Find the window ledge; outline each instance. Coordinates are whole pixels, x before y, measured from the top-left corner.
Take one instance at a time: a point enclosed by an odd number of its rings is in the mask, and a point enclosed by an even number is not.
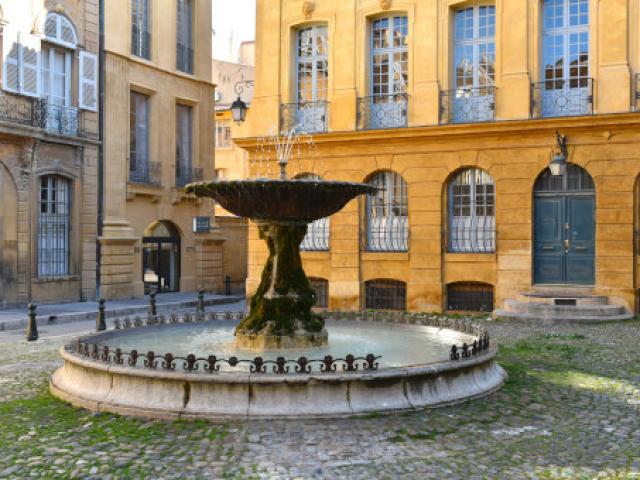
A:
[[[376,251],[366,251],[362,253],[362,261],[409,261],[409,252],[398,252]]]
[[[497,254],[494,252],[483,253],[475,252],[446,252],[445,255],[445,262],[449,262],[454,263],[482,262],[489,263],[497,261]]]
[[[79,281],[80,277],[77,275],[67,275],[69,276],[47,277],[38,277],[32,278],[32,283],[38,284],[45,283],[66,282]]]

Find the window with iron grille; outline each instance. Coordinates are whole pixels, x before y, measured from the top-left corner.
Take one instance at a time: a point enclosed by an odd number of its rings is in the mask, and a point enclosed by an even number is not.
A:
[[[492,285],[475,282],[459,282],[447,285],[447,310],[452,311],[462,311],[491,312],[494,308],[494,293]]]
[[[329,251],[330,231],[330,220],[328,216],[314,221],[308,225],[306,234],[300,246],[301,251]],[[320,176],[313,174],[303,174],[296,177],[297,180],[316,182],[321,180]]]
[[[406,284],[400,281],[381,279],[376,279],[365,282],[365,309],[406,310]]]
[[[316,301],[314,306],[318,308],[328,308],[328,282],[326,279],[310,277],[308,279],[310,283],[311,287],[315,292],[316,296]]]
[[[378,188],[375,194],[367,195],[366,202],[366,250],[371,251],[395,251],[400,252],[408,250],[408,211],[407,188],[406,183],[400,175],[394,172],[381,172],[372,177],[368,183]]]
[[[55,277],[66,276],[70,274],[70,267],[69,263],[70,255],[71,207],[71,183],[65,178],[54,175],[48,175],[40,178],[39,197],[38,240],[38,277]]]
[[[193,74],[193,58],[194,54],[193,49],[193,0],[177,0],[177,28],[176,49],[177,69],[183,72]]]
[[[132,54],[145,59],[150,60],[151,56],[151,50],[150,46],[151,42],[150,15],[150,0],[131,0],[131,42]]]
[[[189,183],[193,180],[192,156],[192,107],[186,105],[176,104],[176,186],[183,186]]]
[[[463,170],[456,174],[449,182],[448,192],[449,204],[449,219],[448,246],[450,252],[473,252],[486,253],[495,251],[495,187],[493,178],[482,170],[473,168]]]

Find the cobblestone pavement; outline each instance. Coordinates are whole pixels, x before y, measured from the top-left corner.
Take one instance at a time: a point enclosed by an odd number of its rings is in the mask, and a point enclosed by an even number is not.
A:
[[[20,341],[0,343],[0,478],[172,479],[176,478],[365,479],[524,479],[529,478],[640,479],[640,321],[594,326],[531,327],[513,323],[485,322],[502,347],[498,358],[511,377],[503,389],[489,397],[449,407],[404,414],[328,420],[231,422],[227,423],[143,421],[109,415],[93,415],[53,399],[47,392],[47,377],[59,363],[56,349],[71,336],[67,333],[31,344]]]

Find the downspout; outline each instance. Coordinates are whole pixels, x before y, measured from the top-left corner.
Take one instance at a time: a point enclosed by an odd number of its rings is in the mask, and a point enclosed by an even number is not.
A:
[[[99,0],[99,77],[98,81],[99,89],[98,97],[99,107],[99,141],[98,164],[98,206],[97,227],[96,250],[96,297],[101,298],[101,246],[100,239],[103,235],[104,213],[104,100],[105,54],[104,35],[105,21],[104,17],[105,13],[105,0]]]

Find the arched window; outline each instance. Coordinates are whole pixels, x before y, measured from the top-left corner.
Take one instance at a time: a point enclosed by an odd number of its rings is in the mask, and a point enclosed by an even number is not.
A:
[[[368,183],[378,188],[375,194],[367,195],[366,204],[366,250],[371,251],[408,251],[408,232],[409,228],[408,215],[407,185],[402,176],[394,172],[387,171],[379,173],[372,177]]]
[[[406,284],[400,281],[385,279],[376,279],[365,282],[365,309],[406,310]]]
[[[70,243],[71,221],[71,182],[65,178],[55,175],[47,175],[40,178],[39,195],[38,240],[38,277],[55,277],[66,276],[70,274]]]
[[[369,102],[364,103],[370,110],[368,121],[364,128],[392,128],[405,126],[407,121],[408,54],[408,18],[404,16],[394,16],[375,19],[371,27],[371,38],[370,42],[371,54],[371,73],[370,84],[371,96]]]
[[[330,221],[329,217],[316,220],[308,225],[307,232],[300,246],[300,250],[305,251],[329,251],[330,227]],[[295,178],[302,181],[319,181],[320,179],[319,175],[309,174],[304,174]]]
[[[494,305],[494,297],[493,286],[488,284],[477,282],[457,282],[447,285],[447,310],[452,311],[464,311],[487,312],[493,311]]]
[[[47,15],[45,23],[45,37],[47,42],[54,43],[68,48],[75,49],[77,45],[77,37],[75,29],[73,25],[69,19],[63,15],[52,12]]]
[[[495,251],[495,188],[493,178],[481,169],[471,168],[458,172],[449,182],[448,188],[449,210],[449,219],[448,246],[450,252],[479,252],[483,253]]]
[[[315,291],[316,297],[316,302],[314,306],[318,308],[328,308],[328,281],[322,278],[308,277],[311,287]]]
[[[328,62],[328,41],[327,26],[319,25],[299,30],[297,34],[297,53],[296,60],[297,82],[296,126],[301,130],[307,132],[322,132],[326,130],[326,107],[329,71]]]
[[[542,84],[540,114],[546,116],[576,115],[589,113],[591,99],[589,72],[590,65],[589,52],[589,0],[544,0],[542,12]]]

